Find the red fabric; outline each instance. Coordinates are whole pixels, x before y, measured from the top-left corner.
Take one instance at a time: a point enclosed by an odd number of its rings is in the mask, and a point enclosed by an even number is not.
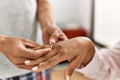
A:
[[[42,73],[37,73],[37,80],[43,80],[43,78]]]
[[[63,29],[63,31],[69,39],[74,37],[81,36],[88,36],[88,35],[87,31],[83,28],[80,28],[76,29]]]

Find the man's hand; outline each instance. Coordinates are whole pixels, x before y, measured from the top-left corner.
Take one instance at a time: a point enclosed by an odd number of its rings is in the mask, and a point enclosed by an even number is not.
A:
[[[25,61],[29,59],[30,60],[32,60],[37,59],[45,54],[51,50],[52,49],[48,48],[43,49],[43,47],[36,43],[25,39],[14,37],[9,37],[3,36],[1,37],[0,35],[0,52],[2,52],[15,66],[19,68],[30,69],[34,66],[26,66],[24,63]],[[38,47],[39,45],[39,50],[33,50]]]
[[[54,20],[53,19],[51,12],[51,6],[49,2],[49,0],[37,0],[37,16],[38,20],[40,23],[43,35],[43,42],[46,44],[50,43],[54,43],[58,41],[64,40],[68,39],[67,38],[60,28],[57,26],[56,25]]]
[[[66,36],[59,27],[55,26],[51,26],[53,27],[47,27],[42,30],[43,35],[41,36],[43,36],[43,40],[45,44],[51,43],[55,43],[59,41],[63,41],[68,39],[67,38]]]

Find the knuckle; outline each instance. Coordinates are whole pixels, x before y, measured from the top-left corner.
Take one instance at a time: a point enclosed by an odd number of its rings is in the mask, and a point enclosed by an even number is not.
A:
[[[63,56],[67,54],[67,49],[66,48],[62,48],[59,52],[59,56]]]
[[[58,43],[57,45],[57,49],[61,49],[65,47],[64,46],[62,43]]]

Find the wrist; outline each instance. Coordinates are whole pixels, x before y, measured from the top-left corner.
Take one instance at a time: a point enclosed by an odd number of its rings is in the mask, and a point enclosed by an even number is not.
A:
[[[44,30],[54,28],[58,27],[55,25],[57,24],[48,24],[44,25],[41,25],[41,29]]]
[[[5,40],[7,36],[3,35],[0,35],[0,53],[3,46],[2,45]]]

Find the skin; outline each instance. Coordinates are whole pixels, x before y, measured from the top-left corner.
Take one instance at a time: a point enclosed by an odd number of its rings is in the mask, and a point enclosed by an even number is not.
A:
[[[4,35],[0,35],[0,52],[6,56],[16,67],[26,69],[30,69],[34,66],[28,66],[24,64],[25,61],[29,59],[32,60],[36,59],[47,53],[52,49],[48,48],[43,48],[42,45],[40,45],[36,43],[29,40],[24,39],[17,37],[12,37]],[[43,36],[43,42],[46,44],[50,43],[54,43],[62,40],[66,40],[67,38],[63,32],[55,25],[55,23],[52,18],[50,10],[51,9],[48,0],[37,0],[37,17],[39,22],[40,22],[43,35],[42,38]],[[39,46],[40,47],[39,50],[37,50],[35,49]]]
[[[67,40],[67,37],[66,36],[62,31],[55,23],[52,17],[51,12],[51,7],[49,2],[47,1],[49,0],[37,0],[37,8],[38,6],[37,12],[37,16],[39,21],[41,25],[43,40],[43,41],[45,44],[49,44],[51,42],[52,43],[56,43],[54,42],[60,41]]]
[[[79,37],[71,39],[65,41],[61,41],[54,44],[53,43],[53,47],[52,51],[49,52],[43,56],[35,60],[30,60],[30,63],[26,64],[27,65],[33,66],[37,67],[37,69],[33,71],[38,72],[39,72],[45,69],[51,68],[52,67],[63,61],[68,60],[70,63],[68,67],[66,68],[65,73],[65,80],[66,80],[67,75],[68,76],[71,76],[74,70],[79,67],[83,65],[86,66],[90,61],[94,55],[95,51],[94,45],[93,44],[91,40],[87,38],[83,37]],[[39,66],[36,66],[37,65]]]
[[[45,48],[45,49],[40,45],[36,43],[29,40],[23,39],[24,38],[12,37],[4,36],[0,36],[0,52],[6,56],[16,67],[21,68],[31,69],[33,66],[27,66],[24,64],[24,60],[25,61],[28,59],[33,59],[31,60],[35,59],[39,58],[39,57],[48,52],[52,49],[48,48]],[[40,48],[39,50],[35,50],[32,48],[36,48],[38,45]]]

